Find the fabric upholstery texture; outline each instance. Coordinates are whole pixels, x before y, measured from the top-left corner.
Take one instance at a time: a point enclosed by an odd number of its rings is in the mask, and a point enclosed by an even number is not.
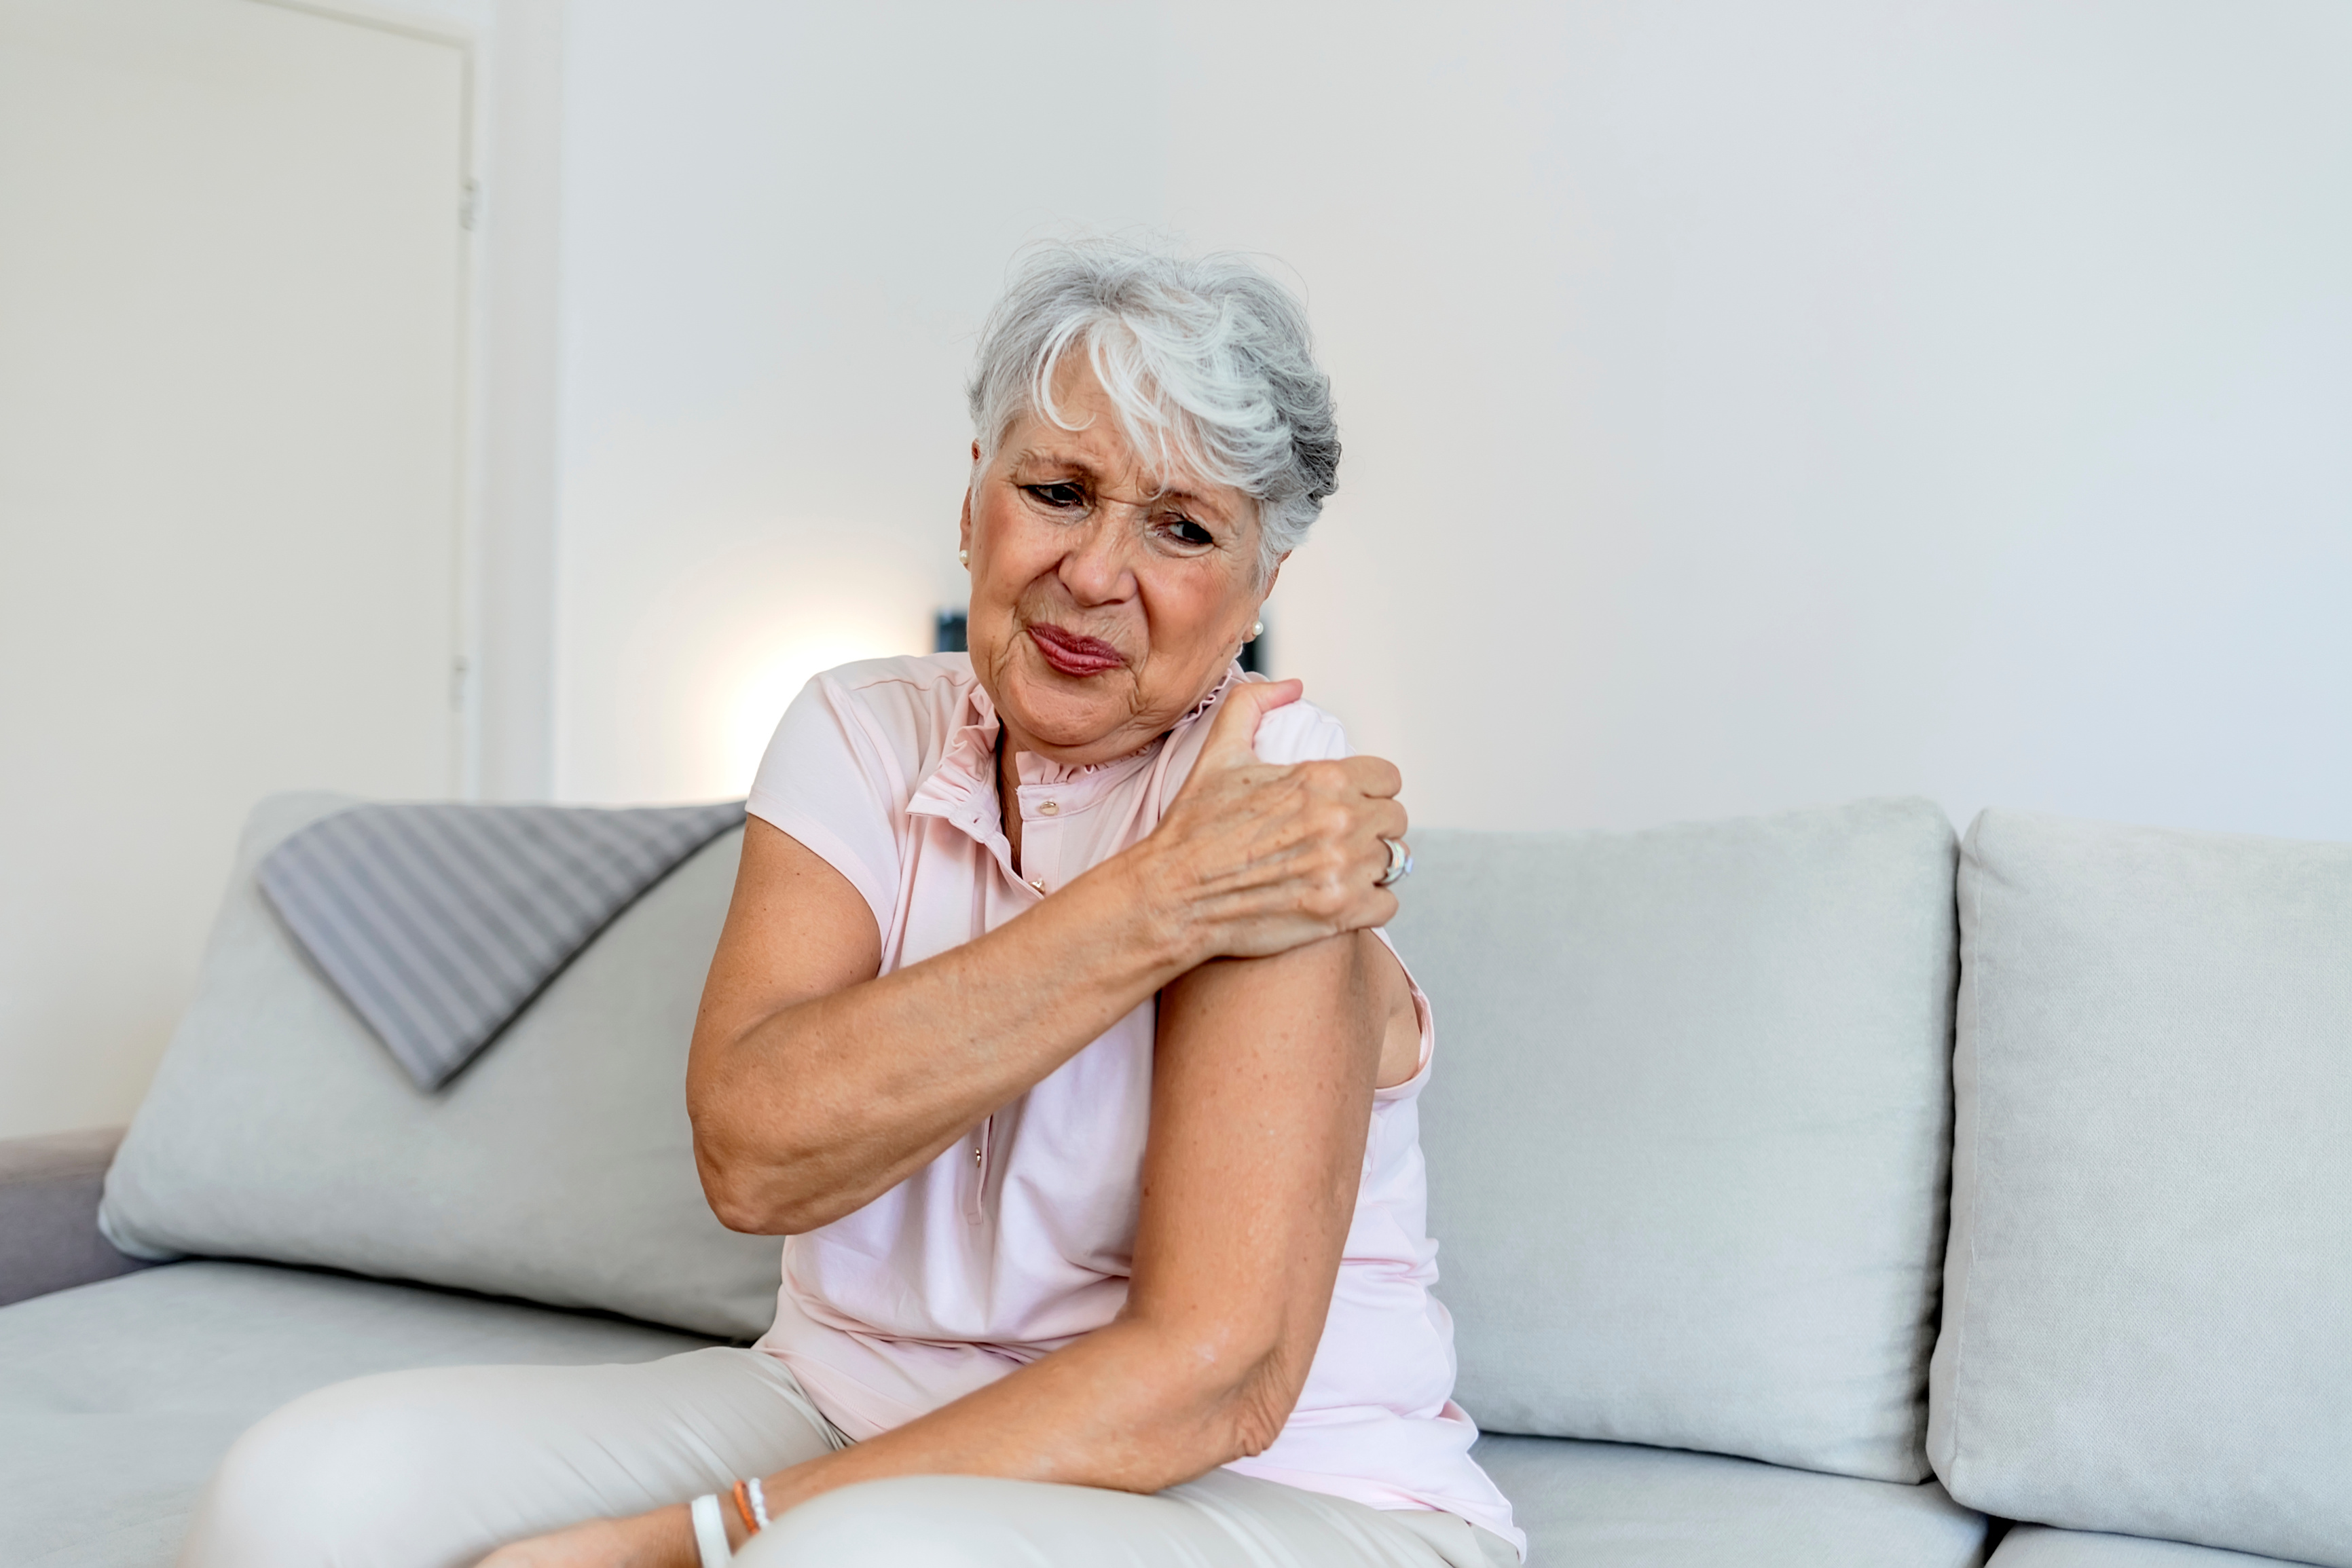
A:
[[[423,1089],[436,1089],[470,1061],[601,929],[681,861],[744,818],[740,803],[618,810],[528,805],[426,802],[357,804],[293,832],[263,860],[258,874],[263,891],[308,955]]]
[[[1940,808],[1925,800],[1882,800],[1787,815],[1627,833],[1415,833],[1416,872],[1391,932],[1433,1000],[1438,1044],[1422,1116],[1442,1299],[1456,1319],[1460,1400],[1487,1430],[1658,1444],[1896,1482],[1924,1479],[1925,1377],[1936,1318],[1948,1147],[1949,1011],[1957,970],[1952,831]]]
[[[2114,1534],[2072,1531],[2023,1524],[2010,1531],[1990,1561],[1989,1568],[2290,1568],[2279,1560],[2179,1542]]]
[[[1954,1497],[2001,1516],[2083,1530],[2118,1531],[2352,1568],[2352,847],[2151,830],[1989,810],[1970,829],[1958,883],[1965,957],[1956,1056],[1958,1120],[1944,1330],[1934,1359],[1930,1454]]]
[[[1974,1568],[1984,1560],[1988,1521],[1954,1503],[1934,1481],[1906,1485],[1789,1469],[1742,1459],[1632,1446],[1490,1435],[1478,1444],[1474,1455],[1513,1500],[1517,1522],[1530,1534],[1529,1568]]]
[[[615,1312],[714,1335],[752,1338],[772,1321],[782,1243],[728,1232],[710,1213],[694,1166],[683,1092],[684,1065],[698,996],[730,895],[740,835],[730,831],[698,852],[611,925],[469,1070],[437,1094],[420,1092],[297,948],[255,885],[255,866],[288,833],[350,802],[337,796],[274,797],[255,810],[191,1004],[108,1176],[102,1222],[119,1248],[146,1256],[200,1254],[303,1263]]]
[[[651,1360],[710,1343],[642,1324],[334,1275],[248,1264],[190,1261],[0,1308],[0,1561],[15,1568],[164,1568],[174,1560],[200,1490],[234,1438],[254,1421],[296,1396],[350,1377],[405,1367],[510,1363],[563,1364]]]
[[[122,1134],[117,1127],[0,1141],[0,1305],[122,1274],[144,1266],[109,1245],[97,1224],[103,1177]]]

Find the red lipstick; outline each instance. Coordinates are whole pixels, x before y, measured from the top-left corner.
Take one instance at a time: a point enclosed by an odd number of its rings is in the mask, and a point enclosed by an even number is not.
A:
[[[1077,634],[1046,623],[1033,623],[1025,629],[1043,657],[1057,673],[1075,677],[1089,676],[1124,666],[1126,660],[1117,648],[1101,639]]]

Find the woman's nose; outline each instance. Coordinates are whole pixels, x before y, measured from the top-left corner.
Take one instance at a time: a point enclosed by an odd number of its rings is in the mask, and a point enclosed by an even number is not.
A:
[[[1076,601],[1082,603],[1114,602],[1129,596],[1133,587],[1129,553],[1133,545],[1133,530],[1118,507],[1105,506],[1063,559],[1059,576]]]

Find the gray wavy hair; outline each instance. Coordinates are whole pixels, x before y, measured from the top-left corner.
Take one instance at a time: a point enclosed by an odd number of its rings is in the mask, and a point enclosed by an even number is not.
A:
[[[1328,379],[1315,361],[1305,310],[1293,296],[1247,261],[1233,255],[1187,259],[1140,246],[1093,238],[1041,247],[1024,257],[982,329],[967,396],[983,465],[1017,419],[1034,413],[1073,431],[1053,402],[1052,381],[1064,355],[1081,344],[1130,442],[1164,479],[1184,472],[1231,486],[1256,501],[1264,571],[1301,542],[1336,486],[1340,448]]]

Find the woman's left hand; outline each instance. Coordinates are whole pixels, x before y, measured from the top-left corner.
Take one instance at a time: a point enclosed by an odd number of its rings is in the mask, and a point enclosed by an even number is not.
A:
[[[478,1568],[695,1568],[698,1561],[685,1509],[670,1508],[624,1519],[593,1520],[554,1532],[501,1547],[481,1562]]]

